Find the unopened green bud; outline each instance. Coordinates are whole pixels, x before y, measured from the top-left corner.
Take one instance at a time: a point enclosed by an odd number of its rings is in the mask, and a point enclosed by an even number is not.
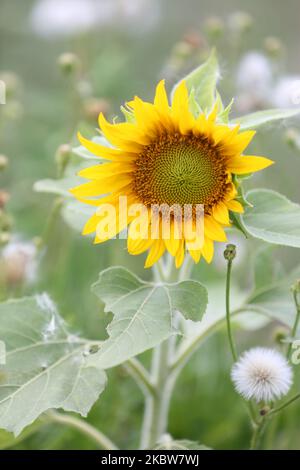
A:
[[[224,252],[224,258],[228,261],[233,261],[236,256],[236,246],[233,244],[228,244]]]
[[[289,332],[288,328],[281,327],[277,327],[273,332],[272,337],[273,335],[274,342],[275,342],[279,345],[283,345],[281,344],[285,341],[289,334]]]
[[[209,36],[213,39],[216,39],[220,37],[223,33],[225,28],[223,20],[219,17],[215,16],[210,16],[212,17],[207,18],[204,25],[205,30]]]
[[[278,38],[271,36],[264,39],[264,48],[266,52],[269,56],[273,58],[277,58],[282,54],[283,50],[283,45],[279,38]]]
[[[300,294],[300,279],[298,279],[292,286],[291,288],[292,292],[297,293],[295,294]]]
[[[1,154],[0,157],[0,171],[2,171],[6,169],[8,165],[8,158],[4,155]]]
[[[239,11],[232,14],[229,19],[229,23],[232,30],[237,33],[242,33],[248,32],[251,28],[253,24],[253,19],[252,17],[249,13],[245,12]]]
[[[193,48],[190,44],[185,41],[180,41],[174,46],[173,55],[178,58],[183,59],[187,58],[188,57],[192,54]]]
[[[0,209],[3,209],[8,201],[10,197],[9,193],[3,190],[0,190]]]
[[[4,72],[0,72],[0,79],[5,85],[5,89],[6,99],[13,98],[19,91],[21,87],[21,82],[19,78],[14,72],[8,71],[2,71]]]
[[[60,177],[64,172],[70,160],[72,153],[72,149],[70,145],[68,144],[63,144],[58,147],[58,148],[55,155],[55,158],[59,172]]]
[[[271,408],[267,405],[266,405],[262,408],[261,408],[259,412],[262,417],[267,415],[270,412]]]
[[[97,120],[98,117],[100,113],[106,114],[108,113],[110,109],[110,105],[109,101],[104,99],[91,98],[84,101],[84,111],[87,118],[93,120]]]
[[[295,149],[295,148],[299,149],[300,147],[300,135],[298,131],[294,128],[291,128],[286,131],[284,136],[285,138],[286,143],[292,148]]]
[[[5,232],[0,232],[0,245],[4,245],[8,243],[10,240],[11,236],[9,232],[7,232],[3,231]]]
[[[58,59],[58,64],[60,68],[64,74],[69,75],[73,74],[79,70],[80,66],[80,61],[77,55],[71,52],[66,52],[62,54],[61,54]]]

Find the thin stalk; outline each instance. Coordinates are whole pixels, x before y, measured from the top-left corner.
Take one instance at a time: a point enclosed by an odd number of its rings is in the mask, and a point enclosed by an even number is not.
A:
[[[289,400],[278,407],[273,409],[269,412],[267,416],[269,417],[280,412],[288,406],[300,398],[300,393],[297,394]]]
[[[259,448],[260,443],[262,435],[266,422],[265,418],[263,418],[258,424],[254,426],[253,434],[252,436],[250,450],[255,450]]]
[[[142,390],[145,394],[155,395],[156,391],[154,385],[151,380],[151,378],[148,372],[141,363],[141,362],[134,358],[132,358],[126,362],[124,366],[133,377],[136,381]]]
[[[292,330],[291,335],[292,333],[292,338],[295,338],[297,331],[299,323],[300,317],[300,304],[298,300],[298,294],[296,290],[294,290],[293,293],[293,297],[296,309],[296,315],[294,324]],[[291,355],[292,349],[292,341],[289,345],[287,353],[287,359],[289,360]]]
[[[226,321],[229,344],[231,352],[234,362],[236,362],[238,358],[238,357],[234,340],[232,333],[231,323],[230,312],[230,293],[231,277],[232,265],[232,261],[230,258],[227,263],[226,287]]]
[[[101,448],[107,450],[118,450],[118,448],[107,436],[85,421],[79,418],[69,415],[59,413],[52,411],[46,414],[47,420],[54,422],[62,424],[73,428],[77,430],[88,437],[92,440]]]

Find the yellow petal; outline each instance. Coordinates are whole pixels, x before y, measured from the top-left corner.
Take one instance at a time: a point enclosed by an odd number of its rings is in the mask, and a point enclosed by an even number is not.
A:
[[[116,176],[108,177],[105,179],[99,181],[97,180],[86,183],[78,186],[69,190],[75,197],[81,197],[98,196],[104,194],[110,193],[119,190],[127,185],[132,182],[132,177],[127,174],[124,174]]]
[[[242,156],[238,157],[234,157],[229,160],[227,166],[228,170],[235,174],[245,174],[255,172],[264,169],[268,167],[274,163],[273,161],[267,158],[258,156]]]
[[[189,110],[189,99],[187,87],[185,81],[181,81],[175,90],[172,105],[172,115],[175,122],[178,123],[179,129],[182,134],[185,134],[191,130],[192,130],[195,124],[195,120],[193,116]]]
[[[173,221],[170,222],[169,238],[164,237],[164,241],[167,251],[173,256],[175,256],[178,250],[180,244],[179,235],[177,228],[177,223]],[[162,229],[163,237],[165,233],[166,234],[165,228],[163,227]]]
[[[239,213],[243,213],[244,212],[244,208],[243,208],[242,204],[235,200],[231,200],[226,202],[226,206],[227,206],[229,210]]]
[[[167,114],[169,113],[169,104],[167,95],[165,87],[165,80],[161,80],[158,84],[156,88],[154,103],[157,109]]]
[[[165,250],[165,246],[163,240],[159,239],[154,241],[149,251],[145,264],[145,268],[148,268],[154,265],[161,257],[164,254]]]
[[[226,203],[221,202],[213,208],[213,216],[217,221],[218,222],[227,225],[230,223],[229,218],[228,210],[225,204]]]
[[[124,162],[125,163],[110,163],[100,164],[83,169],[78,172],[78,175],[84,178],[91,179],[97,179],[97,180],[105,178],[109,176],[114,176],[118,174],[127,173],[133,172],[135,168],[133,164],[128,163]]]
[[[99,116],[99,125],[106,137],[112,144],[121,149],[131,152],[138,152],[138,153],[142,150],[144,145],[150,142],[149,138],[140,134],[136,125],[127,123],[117,124],[111,124],[107,122],[102,112]]]
[[[184,247],[184,243],[183,240],[181,240],[180,245],[176,254],[175,259],[175,265],[177,269],[181,266],[184,260],[185,251]]]
[[[219,223],[214,220],[211,216],[205,216],[204,223],[204,225],[205,235],[212,240],[214,240],[222,242],[226,241],[227,239],[226,235],[223,229],[219,224]]]
[[[136,154],[132,153],[125,152],[121,150],[110,148],[89,140],[85,138],[79,133],[77,133],[78,139],[83,146],[94,155],[102,158],[114,161],[132,161],[136,158]]]
[[[208,238],[205,238],[205,241],[202,250],[202,254],[207,263],[209,263],[212,261],[214,253],[214,244],[212,240]]]

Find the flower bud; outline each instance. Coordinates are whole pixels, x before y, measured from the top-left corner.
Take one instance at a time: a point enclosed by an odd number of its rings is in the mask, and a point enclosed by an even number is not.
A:
[[[63,144],[58,147],[58,148],[55,155],[55,159],[57,164],[59,175],[63,175],[64,172],[70,160],[72,152],[72,147],[68,144]]]
[[[251,28],[253,24],[253,19],[252,17],[249,13],[240,11],[236,12],[235,12],[231,15],[230,16],[229,20],[229,24],[232,30],[237,33],[242,34],[249,31]]]
[[[4,72],[0,72],[0,80],[4,82],[5,85],[5,89],[6,99],[10,98],[14,98],[15,96],[19,91],[21,87],[21,83],[19,78],[14,72],[8,71],[2,71]]]
[[[197,49],[202,48],[205,44],[205,40],[203,36],[199,33],[196,31],[192,31],[189,31],[185,34],[183,39],[184,41],[195,49]]]
[[[110,102],[104,99],[91,98],[84,101],[84,111],[87,118],[93,121],[97,120],[100,113],[106,114],[108,113],[110,109]]]
[[[291,289],[293,293],[300,294],[300,279],[299,279],[292,285]]]
[[[224,23],[222,19],[216,16],[212,16],[208,18],[207,18],[204,25],[205,30],[210,38],[216,40],[214,39],[218,39],[223,33],[225,28]]]
[[[0,157],[0,171],[1,171],[5,170],[8,165],[8,158],[4,155],[1,154]]]
[[[10,241],[11,235],[9,232],[0,232],[0,245],[4,245],[8,243]]]
[[[58,64],[61,70],[65,75],[69,75],[73,74],[78,71],[80,67],[80,63],[79,59],[77,55],[71,52],[66,52],[62,54],[61,54],[58,59]]]
[[[229,261],[233,261],[236,256],[236,246],[233,244],[228,244],[224,252],[224,256],[225,260]]]
[[[278,38],[270,36],[270,37],[265,38],[264,43],[264,48],[267,54],[272,58],[278,58],[283,52],[283,47],[282,42]]]
[[[286,143],[293,149],[300,149],[300,135],[298,131],[294,128],[289,128],[291,129],[287,129],[284,136]]]
[[[8,201],[10,197],[9,193],[3,190],[0,190],[0,209],[3,209]]]
[[[180,41],[174,46],[173,55],[177,58],[184,59],[189,57],[192,53],[193,48],[192,47],[190,44],[184,41]]]

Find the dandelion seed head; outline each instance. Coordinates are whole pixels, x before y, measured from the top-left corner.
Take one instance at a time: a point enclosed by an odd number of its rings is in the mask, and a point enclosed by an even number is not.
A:
[[[275,350],[266,348],[257,347],[245,352],[236,364],[232,367],[231,377],[237,391],[241,395],[248,400],[253,399],[257,402],[263,401],[268,402],[278,399],[287,394],[292,384],[292,370],[283,355]]]

